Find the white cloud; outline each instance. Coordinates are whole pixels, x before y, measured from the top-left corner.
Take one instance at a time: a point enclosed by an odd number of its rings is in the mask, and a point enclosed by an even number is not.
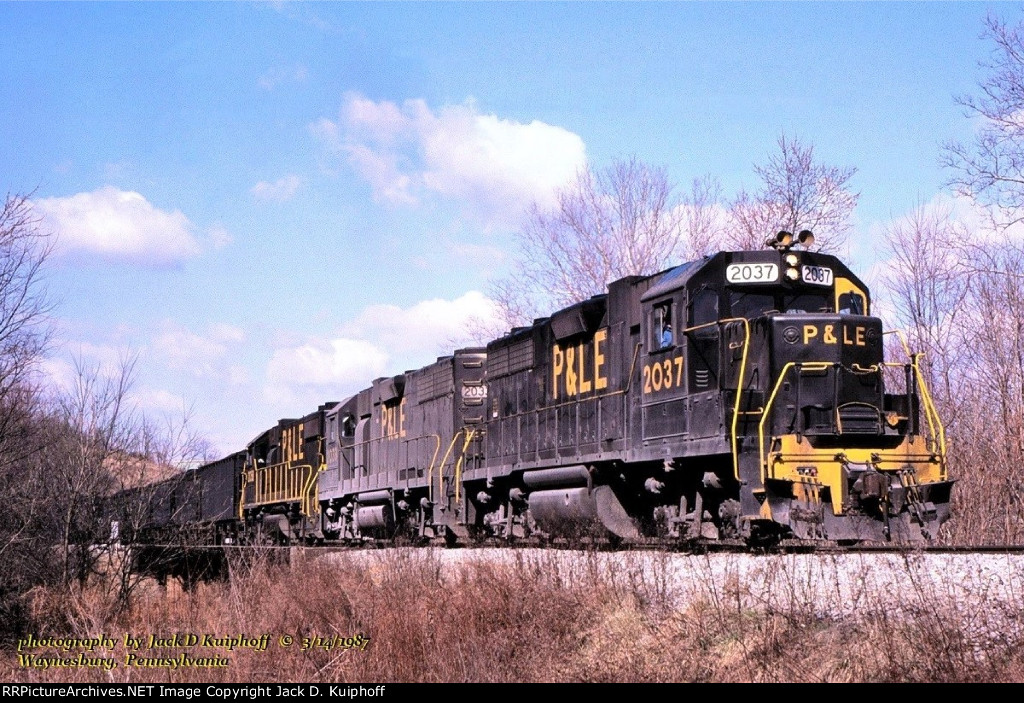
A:
[[[38,368],[40,382],[52,392],[63,393],[73,393],[82,383],[92,379],[104,382],[118,378],[125,370],[131,371],[130,378],[134,378],[138,368],[137,358],[130,348],[116,343],[97,343],[79,340],[62,344],[58,353],[42,360]]]
[[[580,137],[566,129],[535,120],[527,124],[480,113],[471,100],[461,105],[445,105],[435,112],[422,99],[406,100],[401,106],[389,101],[376,102],[356,94],[348,94],[336,121],[324,118],[311,126],[312,131],[333,149],[345,155],[354,170],[372,186],[376,199],[411,206],[427,195],[438,195],[463,203],[486,223],[509,221],[535,200],[545,206],[553,203],[555,189],[571,181],[585,164],[585,145]]]
[[[154,324],[139,323],[121,328],[84,324],[61,320],[55,347],[62,351],[40,364],[40,383],[54,392],[66,392],[74,388],[80,376],[79,367],[87,374],[98,373],[102,379],[116,378],[127,360],[132,370],[128,397],[132,407],[155,418],[191,416],[191,429],[208,438],[216,438],[221,452],[233,451],[244,445],[255,431],[251,424],[256,411],[264,408],[251,400],[261,391],[262,374],[253,370],[266,362],[260,357],[261,339],[254,342],[246,331],[234,325],[222,323],[189,326],[174,320],[166,319]],[[254,410],[240,413],[239,409]]]
[[[479,275],[490,276],[492,272],[503,266],[508,256],[508,251],[498,246],[469,242],[451,240],[444,242],[444,253],[448,261],[456,262],[461,266],[472,270]]]
[[[223,342],[244,342],[246,337],[244,330],[238,327],[224,323],[215,323],[210,325],[210,334],[213,339]]]
[[[431,362],[434,356],[449,354],[472,334],[472,326],[482,321],[492,323],[496,316],[495,304],[479,292],[472,291],[454,300],[437,299],[422,301],[406,308],[390,305],[373,305],[366,308],[351,321],[343,325],[336,337],[311,339],[301,344],[281,347],[275,350],[267,366],[265,394],[283,403],[294,403],[293,408],[312,407],[325,400],[338,399],[366,387],[377,377],[402,373],[406,369],[419,367]]]
[[[419,199],[415,193],[413,177],[401,172],[398,155],[385,152],[379,153],[366,146],[353,144],[347,147],[349,161],[358,173],[371,184],[376,198],[396,204],[411,206],[419,204]]]
[[[901,290],[916,277],[930,276],[930,294],[951,298],[962,297],[967,279],[966,268],[974,265],[973,256],[964,257],[964,246],[986,246],[1010,239],[1019,240],[1024,236],[1024,226],[1016,225],[1004,231],[993,230],[984,207],[967,198],[941,193],[888,221],[872,222],[863,241],[858,243],[856,251],[863,265],[859,273],[872,292],[872,314],[882,318],[886,327],[917,325],[908,319],[903,305],[898,305]]]
[[[958,196],[952,198],[940,194],[929,203],[930,207],[939,208],[944,206],[950,209],[952,217],[963,224],[968,234],[975,243],[981,245],[1006,241],[1024,242],[1024,223],[1017,223],[1004,228],[993,227],[993,221],[1002,219],[1000,213],[995,213],[989,208],[970,198]]]
[[[277,180],[272,183],[261,181],[251,188],[251,192],[257,199],[266,201],[281,202],[287,201],[293,197],[297,191],[301,183],[300,179],[294,175],[288,175]]]
[[[146,387],[130,393],[131,398],[142,410],[166,415],[183,414],[188,406],[183,397],[164,389]]]
[[[39,371],[45,384],[54,389],[61,391],[68,391],[74,387],[77,374],[74,364],[64,358],[46,358],[40,364]]]
[[[982,247],[1007,241],[1024,243],[1024,223],[1018,223],[1005,228],[997,228],[992,226],[993,216],[988,208],[967,197],[938,193],[929,200],[921,203],[913,208],[888,220],[871,222],[866,226],[866,236],[855,241],[853,256],[866,267],[874,267],[877,263],[886,266],[887,262],[882,259],[886,251],[884,244],[891,231],[895,229],[912,230],[916,219],[933,226],[937,222],[943,222],[957,229],[966,243]],[[957,252],[949,249],[947,256],[958,256]]]
[[[339,338],[328,340],[314,338],[299,346],[279,349],[274,352],[267,366],[265,396],[279,407],[305,412],[330,399],[336,399],[367,386],[372,379],[384,375],[388,368],[389,354],[369,341],[360,339]]]
[[[247,379],[244,375],[240,376],[237,369],[228,365],[231,350],[245,340],[244,330],[225,324],[214,324],[209,326],[205,334],[199,334],[172,321],[165,321],[160,332],[154,336],[150,345],[152,356],[176,372],[184,372],[195,377],[225,379],[242,382]]]
[[[112,260],[154,266],[175,264],[200,254],[200,246],[192,234],[193,227],[186,216],[179,211],[168,212],[155,207],[138,193],[107,186],[92,192],[86,192],[63,198],[47,198],[34,201],[34,205],[42,217],[46,226],[58,234],[57,251],[64,255],[95,255]]]
[[[400,356],[420,351],[438,354],[451,353],[453,341],[469,337],[469,328],[479,322],[490,324],[497,320],[497,308],[494,302],[479,292],[471,291],[454,300],[434,299],[422,301],[408,308],[382,304],[369,306],[357,317],[343,328],[346,333],[369,338]]]

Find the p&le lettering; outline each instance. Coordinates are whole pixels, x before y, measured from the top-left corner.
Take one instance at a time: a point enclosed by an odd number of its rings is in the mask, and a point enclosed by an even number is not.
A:
[[[567,396],[577,396],[596,390],[606,389],[608,384],[605,366],[606,359],[605,354],[608,332],[606,328],[597,331],[592,340],[579,342],[575,345],[564,348],[557,343],[552,346],[552,398],[556,400],[563,394]]]
[[[808,324],[803,326],[803,344],[808,344],[820,337],[821,342],[831,345],[840,344],[840,339],[836,332],[836,325],[832,324],[825,325],[819,330],[818,325]],[[867,328],[861,325],[851,327],[841,324],[841,343],[846,346],[866,346],[866,336]]]

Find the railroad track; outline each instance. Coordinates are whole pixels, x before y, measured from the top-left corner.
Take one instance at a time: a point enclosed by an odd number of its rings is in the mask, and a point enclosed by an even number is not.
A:
[[[485,549],[548,549],[568,551],[633,552],[652,552],[661,551],[680,554],[740,553],[754,555],[764,554],[769,555],[793,553],[808,554],[907,553],[960,554],[1024,554],[1024,544],[1007,545],[993,544],[959,545],[918,545],[867,543],[847,545],[817,542],[786,541],[770,546],[752,547],[741,541],[722,540],[704,543],[681,543],[670,541],[652,541],[624,544],[615,544],[605,541],[582,541],[521,539],[509,542],[504,540],[484,540],[455,545],[447,545],[441,540],[420,543],[373,540],[358,542],[312,545],[259,545],[239,544],[225,545],[203,544],[149,544],[132,546],[148,549],[186,552],[191,551],[222,551],[226,553],[259,552],[299,552],[322,553],[401,548],[432,548],[471,551]]]

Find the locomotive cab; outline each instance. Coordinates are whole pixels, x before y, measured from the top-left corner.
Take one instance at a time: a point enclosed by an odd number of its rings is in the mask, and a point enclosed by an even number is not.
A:
[[[481,464],[484,404],[487,388],[483,380],[484,350],[470,347],[438,359],[434,364],[399,375],[374,379],[373,385],[334,407],[326,415],[327,457],[319,482],[320,515],[325,540],[391,539],[399,535],[419,541],[439,538],[450,541],[467,533],[467,500],[465,478]]]
[[[317,497],[319,476],[325,465],[324,431],[325,414],[337,404],[332,402],[320,406],[316,411],[300,419],[284,419],[252,441],[246,451],[245,467],[241,476],[242,484],[239,514],[251,541],[285,543],[301,540],[312,541],[322,539]]]
[[[670,506],[670,523],[701,534],[704,520],[747,536],[761,527],[800,538],[918,541],[931,536],[948,516],[949,482],[946,477],[942,428],[918,369],[918,357],[907,350],[904,362],[885,362],[885,338],[880,319],[869,316],[870,299],[865,285],[833,256],[781,247],[774,250],[721,253],[667,272],[642,296],[644,355],[639,374],[642,445],[665,457],[665,471],[653,477],[671,495],[680,494],[680,506]],[[687,512],[694,505],[702,506],[697,515]]]

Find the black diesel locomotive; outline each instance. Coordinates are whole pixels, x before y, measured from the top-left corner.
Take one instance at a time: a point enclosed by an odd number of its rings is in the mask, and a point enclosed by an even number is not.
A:
[[[921,542],[932,539],[947,516],[952,483],[946,473],[944,433],[919,368],[920,356],[895,343],[905,359],[885,361],[886,333],[871,312],[868,288],[836,257],[791,247],[793,236],[782,231],[765,251],[722,252],[654,275],[617,280],[603,293],[537,320],[481,348],[459,350],[429,366],[372,382],[372,386],[340,403],[327,403],[303,418],[282,420],[239,453],[214,464],[234,477],[218,489],[203,483],[204,468],[178,482],[177,505],[199,502],[198,511],[184,512],[222,542],[252,540],[278,543],[388,539],[402,535],[451,541],[483,537],[587,535],[629,541],[665,538],[681,540],[776,539]],[[203,497],[212,490],[225,491],[220,502]],[[230,517],[222,510],[225,499],[233,502]],[[217,514],[203,513],[208,502]]]

